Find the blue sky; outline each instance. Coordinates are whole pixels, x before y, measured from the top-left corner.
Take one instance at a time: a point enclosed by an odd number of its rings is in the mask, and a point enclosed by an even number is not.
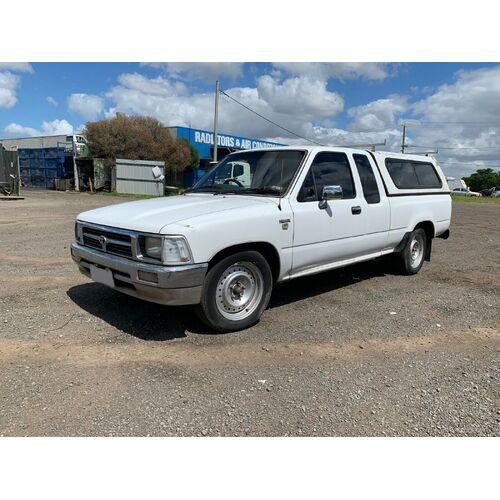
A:
[[[500,65],[487,63],[159,63],[0,63],[0,138],[77,131],[88,121],[113,116],[117,111],[154,116],[166,124],[211,128],[213,119],[214,80],[218,77],[227,93],[263,115],[304,137],[326,144],[345,144],[387,141],[387,150],[400,147],[402,122],[408,122],[408,142],[413,145],[439,148],[438,158],[448,175],[465,176],[481,166],[499,167],[500,163],[500,77]],[[222,96],[220,111],[220,124],[223,132],[293,143],[305,142],[264,121]]]

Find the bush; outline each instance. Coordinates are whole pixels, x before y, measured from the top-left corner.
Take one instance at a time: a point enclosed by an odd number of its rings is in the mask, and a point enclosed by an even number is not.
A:
[[[116,158],[165,161],[166,171],[178,173],[192,164],[192,155],[189,146],[186,142],[172,137],[168,129],[160,121],[151,117],[118,115],[114,118],[86,123],[84,131],[91,151],[94,156],[106,159],[108,164],[113,164]]]

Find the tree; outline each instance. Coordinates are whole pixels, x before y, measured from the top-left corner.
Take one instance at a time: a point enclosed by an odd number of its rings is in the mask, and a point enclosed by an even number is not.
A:
[[[490,168],[484,169],[479,169],[469,177],[464,177],[463,179],[469,188],[473,191],[479,191],[497,186],[500,186],[500,172],[496,172]]]
[[[177,172],[182,171],[191,164],[192,158],[190,150],[186,142],[172,137],[167,127],[154,118],[142,116],[128,116],[120,114],[113,118],[87,123],[84,130],[92,154],[98,157],[106,159],[109,163],[114,163],[116,158],[165,161],[167,172]]]

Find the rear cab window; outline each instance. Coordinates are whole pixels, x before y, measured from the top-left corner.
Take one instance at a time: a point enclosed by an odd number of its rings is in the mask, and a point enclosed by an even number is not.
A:
[[[431,162],[426,162],[411,160],[386,158],[385,163],[386,168],[395,186],[400,189],[419,189],[442,188],[442,182]]]

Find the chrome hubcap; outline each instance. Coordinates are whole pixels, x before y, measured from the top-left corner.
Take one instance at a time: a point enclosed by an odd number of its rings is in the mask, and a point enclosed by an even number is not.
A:
[[[218,310],[225,318],[233,320],[240,320],[244,319],[252,314],[258,306],[262,298],[263,292],[263,280],[262,273],[256,265],[250,262],[240,262],[232,265],[223,272],[219,280],[216,292],[217,293],[216,302]]]
[[[424,242],[422,236],[417,234],[415,235],[410,244],[410,260],[412,267],[418,267],[420,264],[424,254]]]

